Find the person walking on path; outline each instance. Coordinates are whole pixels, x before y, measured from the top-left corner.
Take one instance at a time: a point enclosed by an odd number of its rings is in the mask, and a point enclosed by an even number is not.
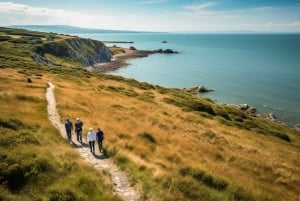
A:
[[[71,145],[72,143],[72,138],[71,140],[72,135],[73,125],[71,121],[70,122],[69,117],[66,117],[65,127],[67,135],[68,140]]]
[[[87,142],[89,143],[90,151],[93,153],[95,153],[95,144],[96,136],[92,128],[89,128],[89,130],[87,134]]]
[[[76,118],[75,127],[75,129],[77,137],[77,141],[81,143],[82,143],[82,130],[83,122],[78,118]]]
[[[96,135],[97,142],[98,142],[99,150],[102,154],[103,151],[102,146],[102,142],[104,138],[104,134],[102,130],[99,128],[98,129]]]

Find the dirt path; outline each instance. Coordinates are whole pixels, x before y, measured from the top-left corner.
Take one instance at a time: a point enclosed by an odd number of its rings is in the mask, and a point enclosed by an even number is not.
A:
[[[73,146],[80,154],[83,159],[87,162],[93,165],[94,168],[98,170],[106,170],[111,174],[114,192],[119,196],[125,201],[139,201],[140,199],[139,193],[135,189],[134,187],[131,187],[125,174],[125,173],[120,170],[117,166],[112,163],[112,161],[102,154],[97,154],[93,155],[89,150],[89,148],[86,144],[80,145],[75,139],[74,133],[72,136]],[[64,124],[60,122],[60,117],[56,109],[56,103],[54,93],[54,85],[49,82],[48,85],[49,85],[46,92],[46,98],[48,102],[47,111],[48,109],[48,118],[52,123],[60,132],[63,137],[67,139]]]

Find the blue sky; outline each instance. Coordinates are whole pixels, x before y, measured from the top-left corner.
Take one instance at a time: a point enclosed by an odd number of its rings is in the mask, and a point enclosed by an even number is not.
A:
[[[18,0],[4,1],[0,0],[0,26],[17,25],[51,25],[55,24],[64,25],[68,25],[91,28],[126,30],[155,31],[236,31],[300,32],[300,0],[198,0],[110,0],[53,0],[49,1],[35,0]]]

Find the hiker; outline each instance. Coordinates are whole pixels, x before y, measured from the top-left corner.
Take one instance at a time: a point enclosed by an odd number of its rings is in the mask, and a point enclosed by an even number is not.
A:
[[[72,135],[73,125],[71,121],[70,122],[69,117],[66,117],[65,127],[67,135],[68,140],[70,143],[71,145],[72,143],[72,138],[71,140]]]
[[[104,138],[104,134],[102,130],[99,128],[98,129],[96,135],[97,142],[98,142],[99,150],[102,154],[103,151],[102,146],[102,142]]]
[[[90,151],[93,153],[95,153],[95,144],[96,136],[92,128],[89,128],[89,130],[87,134],[87,142],[89,143]]]
[[[77,140],[78,142],[82,143],[82,130],[83,122],[78,118],[76,118],[75,127],[75,131],[77,136]]]

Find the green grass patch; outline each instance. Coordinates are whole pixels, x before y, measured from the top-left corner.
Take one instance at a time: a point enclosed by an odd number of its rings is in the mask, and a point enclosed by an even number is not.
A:
[[[211,175],[202,170],[189,167],[184,167],[186,168],[181,168],[179,171],[180,175],[187,177],[187,176],[191,177],[197,181],[209,187],[217,190],[222,191],[226,190],[228,186],[229,185],[227,181]]]

